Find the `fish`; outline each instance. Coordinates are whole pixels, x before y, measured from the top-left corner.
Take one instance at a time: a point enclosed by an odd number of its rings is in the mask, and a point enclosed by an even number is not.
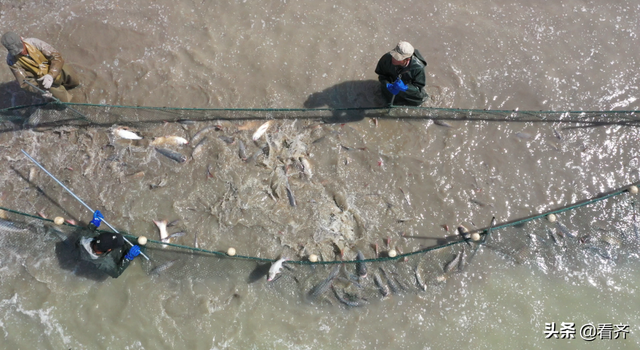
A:
[[[168,242],[170,239],[175,238],[181,237],[185,235],[187,233],[183,232],[176,232],[163,239],[161,239],[163,243],[164,242]]]
[[[195,133],[191,139],[191,141],[192,143],[197,141],[201,135],[202,136],[205,133],[217,127],[215,126],[207,126]]]
[[[164,137],[160,137],[154,138],[154,139],[150,144],[153,146],[163,146],[167,145],[174,146],[180,146],[188,144],[189,142],[185,139],[179,136],[162,136]]]
[[[161,220],[159,221],[153,220],[154,223],[157,227],[159,231],[161,241],[165,241],[169,235],[168,236],[167,227],[167,220]]]
[[[448,127],[452,127],[452,125],[447,122],[443,120],[437,119],[435,119],[433,120],[434,124],[441,126]]]
[[[191,157],[195,159],[201,153],[204,148],[205,143],[207,142],[207,138],[205,137],[203,137],[201,141],[195,146],[192,152]]]
[[[447,273],[451,272],[459,268],[459,265],[464,249],[459,253],[457,254],[453,260],[446,264],[444,268],[444,272]]]
[[[113,135],[123,139],[135,140],[139,140],[143,138],[142,137],[131,131],[130,131],[124,127],[118,127],[113,130]]]
[[[297,206],[295,198],[289,184],[288,179],[287,179],[285,183],[285,187],[288,199],[289,199],[289,202],[292,207],[296,207]]]
[[[11,233],[22,233],[29,232],[29,228],[21,224],[5,220],[0,219],[0,231]]]
[[[262,135],[266,133],[272,122],[271,120],[270,120],[260,126],[254,133],[252,137],[253,141],[257,141]]]
[[[174,259],[164,263],[156,267],[148,273],[150,274],[148,275],[158,275],[168,269],[176,263],[178,259]]]
[[[550,244],[544,239],[536,234],[528,232],[527,234],[531,240],[531,243],[533,247],[537,247],[541,244],[548,245]]]
[[[469,240],[471,236],[470,233],[470,231],[465,226],[461,225],[457,228],[457,233],[461,236],[466,240]]]
[[[532,135],[528,133],[524,132],[518,132],[514,135],[516,135],[516,137],[523,139],[531,139],[532,137]]]
[[[338,292],[338,290],[332,285],[331,287],[337,299],[337,300],[346,305],[352,307],[359,307],[364,305],[364,303],[356,300],[352,300],[345,298],[345,294]]]
[[[563,241],[561,239],[559,235],[552,230],[548,228],[547,229],[546,228],[548,236],[549,235],[556,245],[562,246],[563,245]]]
[[[356,271],[359,278],[366,278],[367,274],[367,268],[364,262],[360,261],[365,260],[364,256],[362,252],[358,250],[357,253],[356,260],[358,261],[356,264]]]
[[[167,226],[167,227],[171,227],[177,225],[180,221],[182,219],[177,219],[175,220],[174,220],[168,223]]]
[[[617,238],[605,235],[605,236],[600,237],[600,240],[612,246],[618,247],[622,244],[621,243]]]
[[[326,135],[324,135],[320,137],[313,141],[312,144],[320,143],[321,142],[326,139]]]
[[[467,255],[466,250],[463,245],[459,263],[458,268],[459,271],[463,271],[466,267],[466,257]]]
[[[613,258],[608,250],[604,249],[600,247],[592,246],[587,246],[582,249],[592,252],[597,255],[604,259],[609,260],[613,260]]]
[[[313,176],[312,169],[311,165],[309,161],[306,157],[300,157],[299,160],[303,167],[303,173],[309,180]]]
[[[327,278],[316,285],[309,291],[308,296],[310,299],[314,299],[326,292],[331,285],[333,280],[336,278],[340,271],[341,264],[335,264],[335,266],[331,269],[329,274]]]
[[[576,233],[571,231],[564,225],[558,221],[557,220],[556,224],[561,233],[565,235],[573,238],[577,237],[577,235]]]
[[[284,262],[289,260],[288,258],[284,257],[283,257],[278,260],[272,264],[269,270],[267,281],[272,281],[280,271],[282,269],[283,265]]]
[[[418,267],[416,267],[415,272],[416,283],[419,288],[424,291],[428,290],[427,289],[427,286],[423,280]]]
[[[238,147],[239,149],[238,154],[241,160],[245,161],[247,160],[246,149],[245,145],[242,140],[238,140]]]
[[[380,268],[380,269],[387,280],[387,283],[391,291],[391,292],[396,293],[396,294],[400,292],[400,287],[395,283],[398,281],[394,281],[390,275],[386,272],[386,270],[381,267]]]
[[[558,130],[554,128],[553,131],[555,135],[558,140],[563,141],[563,137],[562,136]]]
[[[380,291],[384,298],[390,294],[387,285],[384,284],[381,279],[378,273],[374,273],[374,274],[373,278],[375,283],[378,287]]]
[[[233,145],[231,144],[235,143],[235,138],[226,136],[224,135],[220,135],[219,138],[220,139],[226,143],[230,145]]]
[[[34,182],[37,170],[35,167],[31,167],[29,170],[28,179],[28,181],[32,183]]]
[[[184,163],[187,159],[187,157],[181,153],[166,149],[162,148],[155,148],[157,152],[179,163]]]

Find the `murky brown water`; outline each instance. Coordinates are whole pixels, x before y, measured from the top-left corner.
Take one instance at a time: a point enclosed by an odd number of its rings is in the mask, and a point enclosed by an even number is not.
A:
[[[2,170],[1,205],[26,212],[62,215],[86,222],[91,215],[42,172],[32,171],[32,182],[44,190],[42,194],[27,182],[32,166],[19,150],[26,150],[118,229],[157,239],[152,219],[182,220],[175,230],[187,233],[173,242],[198,247],[224,251],[231,245],[242,255],[276,258],[282,253],[298,259],[312,253],[332,261],[336,246],[351,260],[359,248],[371,259],[375,242],[385,251],[385,240],[406,253],[430,245],[447,234],[441,225],[453,228],[462,222],[484,227],[494,215],[502,222],[563,206],[638,181],[638,129],[619,125],[576,128],[580,124],[482,121],[450,121],[450,128],[434,124],[431,120],[366,119],[346,124],[325,124],[311,120],[277,120],[258,144],[250,138],[263,121],[135,124],[144,141],[115,140],[110,127],[62,127],[42,132],[5,122],[0,139]],[[430,107],[538,110],[638,110],[638,5],[631,2],[500,3],[330,2],[139,2],[111,1],[30,3],[2,2],[0,16],[7,29],[52,43],[82,75],[82,86],[74,91],[74,102],[154,106],[242,108],[358,107],[380,105],[374,70],[378,58],[402,39],[410,41],[427,58]],[[430,281],[427,293],[411,292],[387,298],[371,297],[363,308],[346,308],[336,302],[308,302],[286,281],[247,283],[245,276],[218,278],[220,263],[176,266],[176,272],[152,277],[141,258],[118,279],[97,282],[61,268],[49,249],[53,243],[46,240],[25,250],[5,248],[0,256],[0,308],[1,348],[146,349],[177,348],[208,349],[246,348],[267,349],[366,349],[519,348],[638,348],[638,309],[633,302],[640,286],[637,252],[624,248],[611,260],[577,250],[542,249],[545,254],[505,258],[505,250],[481,249],[464,273],[455,274],[442,283]],[[565,214],[564,223],[581,234],[623,236],[623,247],[632,243],[630,196],[623,196],[578,214]],[[629,324],[631,332],[627,340],[544,339],[546,322],[604,323]],[[202,151],[181,165],[159,154],[149,143],[154,137],[174,135],[191,139],[200,129],[218,123],[223,129],[206,132]],[[18,91],[7,68],[0,69],[2,108],[30,101],[28,96]],[[242,261],[228,267],[228,273],[248,274],[253,266]],[[299,167],[300,156],[311,162],[313,175],[305,176]],[[297,206],[291,207],[284,186],[286,177]],[[239,158],[239,142],[246,144],[249,162]],[[173,149],[189,156],[197,142]],[[544,233],[543,225],[518,230]],[[270,154],[259,151],[267,143]],[[219,137],[234,138],[232,145]]]

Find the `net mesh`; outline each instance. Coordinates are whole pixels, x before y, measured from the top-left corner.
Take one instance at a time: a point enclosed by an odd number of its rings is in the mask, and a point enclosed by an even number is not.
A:
[[[318,262],[302,261],[288,261],[269,286],[284,295],[322,304],[338,304],[348,307],[362,306],[375,300],[405,293],[431,293],[473,265],[478,254],[490,254],[507,264],[524,265],[540,273],[565,275],[599,267],[626,263],[631,259],[638,259],[638,234],[635,203],[625,187],[607,194],[552,211],[560,216],[560,221],[552,223],[545,218],[549,212],[473,231],[480,234],[481,241],[467,241],[456,235],[438,245],[394,257],[382,256],[377,247],[362,250],[365,260],[357,261],[354,250],[341,257],[338,246],[321,252]],[[593,125],[614,124],[636,126],[638,119],[635,111],[586,112],[582,111],[498,111],[428,108],[263,109],[212,109],[160,108],[59,103],[14,107],[0,110],[0,115],[10,128],[25,127],[52,128],[71,125],[111,126],[115,124],[142,126],[146,123],[176,122],[189,124],[200,121],[259,119],[319,119],[331,122],[351,121],[366,118],[425,118],[446,126],[448,120],[494,120],[533,122],[585,123]],[[78,260],[76,242],[81,228],[70,224],[54,225],[52,221],[3,207],[0,225],[0,261],[4,266],[19,263],[40,279],[46,280],[52,269],[61,268],[79,276],[96,279],[108,278]],[[183,237],[180,245],[150,240],[145,251],[150,260],[137,259],[151,278],[179,281],[188,280],[213,280],[217,283],[232,285],[264,281],[275,261],[257,256],[231,256],[215,250],[218,246],[229,246],[228,242],[202,239],[191,244]],[[211,202],[199,197],[176,202],[175,209],[194,227],[187,227],[189,232],[198,232],[199,227],[215,227],[219,231],[232,228],[243,205],[238,200],[237,192],[244,190],[230,185],[219,202]],[[338,221],[326,223],[314,233],[315,240],[327,240]],[[343,210],[352,227],[361,226],[357,211]],[[340,205],[340,199],[326,197],[327,203]],[[248,229],[238,234],[256,234]],[[385,252],[394,247],[388,246],[379,248]],[[286,192],[280,187],[281,196],[286,199]],[[224,210],[225,203],[233,210]],[[205,188],[195,194],[207,193]],[[294,145],[295,138],[287,138]],[[133,240],[137,234],[127,236]]]

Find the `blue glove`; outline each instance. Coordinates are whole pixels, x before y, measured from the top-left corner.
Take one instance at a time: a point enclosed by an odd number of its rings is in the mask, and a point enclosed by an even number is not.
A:
[[[99,210],[96,210],[93,215],[93,220],[92,218],[91,224],[95,225],[97,227],[95,228],[99,227],[101,222],[104,217]]]
[[[126,259],[131,261],[132,260],[139,255],[141,251],[139,246],[137,245],[135,245],[131,247],[125,256],[125,260]]]
[[[394,83],[387,83],[386,87],[393,95],[397,95],[400,92],[407,91],[408,87],[407,86],[401,79],[397,79]]]

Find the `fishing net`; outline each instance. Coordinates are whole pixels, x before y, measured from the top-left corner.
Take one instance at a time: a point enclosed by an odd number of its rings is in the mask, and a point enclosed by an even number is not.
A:
[[[116,124],[141,126],[145,124],[171,122],[191,123],[197,121],[276,119],[313,119],[336,123],[360,120],[366,117],[400,119],[404,118],[437,120],[445,123],[450,120],[544,122],[583,123],[595,125],[617,124],[622,125],[635,125],[640,121],[637,111],[531,111],[467,109],[416,107],[402,107],[382,108],[378,107],[328,108],[238,108],[231,109],[219,108],[176,108],[67,103],[43,103],[34,105],[11,107],[0,110],[0,117],[4,120],[39,128],[55,127],[65,125],[82,125],[109,126]]]
[[[317,153],[333,147],[346,152],[335,164],[350,164],[354,167],[397,162],[398,156],[381,149],[366,153],[362,136],[349,127],[339,131],[303,120],[312,119],[339,122],[365,118],[430,119],[446,127],[449,120],[494,120],[601,125],[605,124],[636,125],[638,120],[635,111],[569,112],[493,111],[423,108],[267,109],[193,109],[73,104],[45,104],[0,110],[6,128],[54,128],[57,133],[40,134],[43,144],[54,144],[65,135],[75,135],[62,152],[52,152],[50,162],[58,167],[56,173],[83,198],[99,198],[106,210],[128,220],[122,220],[131,240],[149,231],[142,220],[135,220],[128,211],[145,212],[149,206],[160,213],[174,212],[181,220],[181,227],[172,229],[174,236],[165,242],[150,239],[145,251],[150,260],[136,259],[150,278],[171,281],[208,281],[228,286],[263,284],[284,295],[315,303],[357,307],[395,295],[413,293],[436,293],[442,285],[463,278],[465,271],[477,268],[477,256],[490,256],[506,265],[525,266],[538,273],[564,275],[579,274],[586,269],[611,268],[637,258],[638,238],[634,197],[624,188],[563,208],[550,210],[558,214],[559,222],[549,222],[545,213],[484,228],[468,227],[478,241],[451,234],[447,236],[408,223],[421,215],[404,192],[391,194],[372,172],[354,171],[368,185],[367,189],[342,189],[306,171],[305,158],[313,144]],[[74,275],[99,280],[108,278],[77,259],[75,242],[81,230],[76,224],[55,225],[49,220],[5,207],[0,227],[0,268],[17,264],[30,270],[38,279],[49,280],[55,268]],[[72,126],[110,127],[115,124],[130,125],[156,136],[161,132],[188,130],[192,143],[201,130],[216,130],[209,140],[210,156],[204,157],[196,145],[189,146],[193,163],[176,168],[181,158],[162,159],[151,144],[116,142],[111,134],[92,130],[73,130]],[[35,210],[55,204],[56,216],[83,212],[76,202],[67,203],[61,187],[24,165],[12,160],[12,170],[37,191],[26,190],[24,182],[6,182],[6,189],[17,194],[18,201]],[[244,129],[236,120],[301,119],[283,121],[262,140],[253,143],[251,134],[263,121]],[[401,243],[422,236],[438,237],[436,243],[409,250]],[[160,190],[170,203],[148,203],[156,197],[138,198],[129,194]],[[273,281],[265,281],[278,255],[289,257]],[[407,171],[421,172],[419,162],[407,155]],[[187,191],[169,186],[193,179],[195,184]],[[218,121],[234,120],[226,125],[230,133],[219,132]],[[234,247],[245,255],[228,255],[225,247]],[[172,122],[164,130],[151,130],[164,122]],[[481,201],[471,198],[479,208],[488,208]],[[357,261],[356,252],[361,251],[364,260]],[[198,121],[207,126],[189,128]],[[311,254],[317,255],[317,262],[309,261]],[[35,152],[46,152],[32,143]],[[558,133],[553,142],[562,141]]]
[[[182,283],[204,281],[233,288],[242,284],[266,283],[270,288],[287,297],[297,298],[313,304],[339,305],[349,308],[362,306],[397,295],[438,293],[442,285],[462,279],[467,271],[481,271],[484,267],[477,264],[478,256],[484,256],[483,261],[494,259],[507,266],[523,266],[535,273],[554,275],[559,277],[578,276],[587,271],[607,271],[613,268],[630,265],[639,259],[640,237],[636,216],[636,196],[626,187],[592,199],[530,217],[471,230],[463,235],[452,235],[438,244],[391,257],[394,246],[364,249],[359,259],[352,251],[349,256],[341,256],[337,249],[332,259],[319,256],[319,261],[312,262],[307,258],[285,262],[279,274],[270,282],[265,281],[275,260],[257,257],[235,255],[201,246],[197,247],[150,240],[144,252],[150,259],[137,258],[149,277]],[[100,275],[89,266],[78,263],[73,243],[82,228],[74,225],[55,225],[49,220],[4,208],[0,224],[0,260],[5,266],[26,259],[40,262],[22,265],[32,267],[37,275],[44,279],[51,270],[59,267],[79,276],[100,279]],[[125,235],[135,241],[136,235]],[[47,264],[41,261],[58,262]]]

